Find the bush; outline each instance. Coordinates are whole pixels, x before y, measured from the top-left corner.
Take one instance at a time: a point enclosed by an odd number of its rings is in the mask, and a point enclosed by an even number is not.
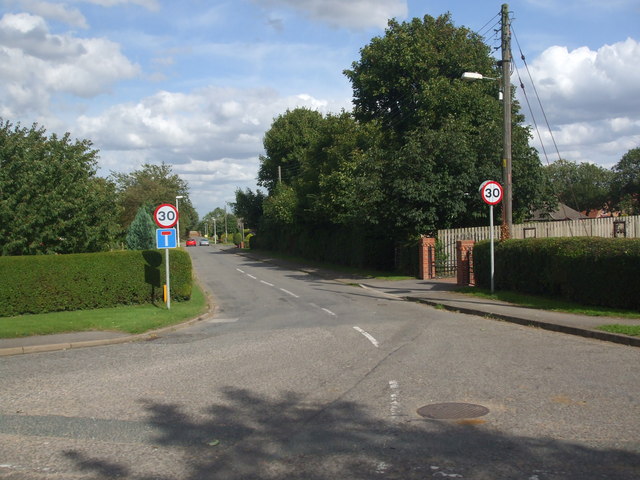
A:
[[[584,304],[640,310],[640,249],[640,239],[585,237],[547,238],[503,241],[495,244],[495,288],[528,293],[558,296]],[[476,284],[487,288],[490,282],[490,242],[481,242],[475,245],[473,253]]]
[[[150,303],[162,299],[165,279],[164,255],[158,250],[126,251],[48,256],[34,256],[0,257],[0,316],[12,316],[27,313],[43,313],[55,311],[90,309],[109,307],[118,305]],[[189,253],[174,249],[170,254],[171,282],[171,298],[177,300],[190,299],[192,284],[192,268]]]
[[[377,270],[390,271],[394,270],[394,261],[395,245],[391,237],[383,237],[355,228],[349,228],[332,225],[327,225],[323,228],[294,225],[283,225],[267,224],[261,226],[260,231],[251,239],[251,248],[276,251],[313,260],[360,268],[369,268]]]
[[[233,234],[233,242],[236,246],[240,246],[243,241],[243,238],[241,233],[237,232]]]

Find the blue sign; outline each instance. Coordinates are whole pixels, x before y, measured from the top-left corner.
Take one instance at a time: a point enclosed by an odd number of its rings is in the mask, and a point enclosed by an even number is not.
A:
[[[168,228],[166,229],[156,229],[156,239],[157,249],[177,248],[177,236],[175,228]]]

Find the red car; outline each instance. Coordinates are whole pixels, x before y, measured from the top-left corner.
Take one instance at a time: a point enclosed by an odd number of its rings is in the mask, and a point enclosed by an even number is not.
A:
[[[188,238],[186,241],[186,247],[193,246],[197,246],[197,243],[195,239],[193,238]]]

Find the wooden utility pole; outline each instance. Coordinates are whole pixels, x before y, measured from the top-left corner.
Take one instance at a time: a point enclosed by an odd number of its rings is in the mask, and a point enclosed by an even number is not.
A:
[[[511,84],[510,80],[511,70],[511,40],[509,14],[508,4],[503,4],[501,12],[501,45],[502,57],[501,61],[502,75],[503,109],[503,157],[502,161],[504,192],[501,233],[501,240],[511,238],[512,230],[512,132],[511,109]]]

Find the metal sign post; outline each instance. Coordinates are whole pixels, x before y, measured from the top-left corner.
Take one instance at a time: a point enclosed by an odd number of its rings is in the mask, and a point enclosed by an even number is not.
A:
[[[167,309],[170,309],[171,302],[170,297],[170,276],[169,253],[170,248],[176,248],[177,244],[177,236],[175,228],[169,228],[167,229],[156,229],[156,243],[158,249],[165,249],[165,257],[166,281],[165,298]]]
[[[501,202],[503,195],[503,191],[502,187],[498,182],[492,181],[485,181],[480,187],[480,191],[483,201],[489,205],[490,229],[490,277],[491,293],[494,293],[494,229],[493,206]]]
[[[171,228],[178,222],[178,211],[173,205],[167,204],[162,204],[155,209],[154,214],[154,221],[160,228],[156,230],[156,245],[158,249],[165,249],[165,258],[166,280],[165,298],[167,309],[171,309],[169,249],[177,247],[177,233],[175,228]]]

